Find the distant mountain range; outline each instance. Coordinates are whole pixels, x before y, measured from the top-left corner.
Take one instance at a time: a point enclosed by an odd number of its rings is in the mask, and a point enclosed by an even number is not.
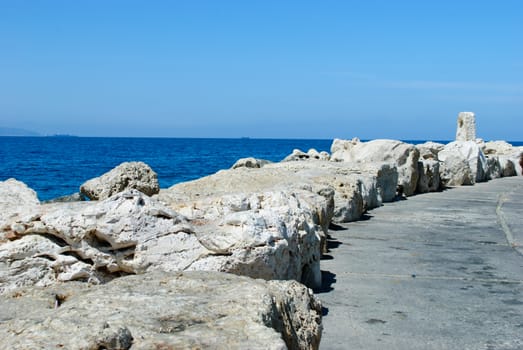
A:
[[[0,127],[0,136],[43,136],[38,133],[30,130],[21,129],[17,128],[12,128]]]

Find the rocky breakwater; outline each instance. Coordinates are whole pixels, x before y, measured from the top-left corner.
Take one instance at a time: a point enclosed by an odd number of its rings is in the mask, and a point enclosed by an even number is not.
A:
[[[11,209],[0,213],[0,301],[3,305],[0,328],[4,344],[13,349],[64,347],[74,349],[128,349],[209,347],[214,348],[244,348],[247,343],[256,348],[317,349],[321,335],[321,305],[308,288],[298,282],[256,280],[246,277],[242,278],[216,272],[229,269],[238,274],[249,270],[250,252],[261,243],[270,246],[285,237],[270,237],[262,232],[254,232],[240,244],[232,245],[212,237],[212,232],[198,229],[199,225],[137,190],[126,188],[104,200],[97,201],[39,204],[34,191],[16,180],[0,182],[0,205]],[[212,270],[207,273],[178,274],[187,270]],[[267,280],[274,277],[270,272],[262,271],[261,275]],[[75,338],[70,338],[70,326],[75,324]],[[283,260],[272,263],[292,266],[291,262]],[[292,274],[279,277],[292,279]],[[272,205],[280,199],[272,198]]]

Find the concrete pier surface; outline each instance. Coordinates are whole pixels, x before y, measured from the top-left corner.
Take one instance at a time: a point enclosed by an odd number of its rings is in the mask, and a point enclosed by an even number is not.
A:
[[[322,262],[323,287],[317,293],[324,307],[324,328],[320,349],[502,349],[523,349],[523,176],[499,179],[473,186],[453,188],[441,192],[414,196],[370,211],[364,220],[335,227],[330,231],[329,252]]]

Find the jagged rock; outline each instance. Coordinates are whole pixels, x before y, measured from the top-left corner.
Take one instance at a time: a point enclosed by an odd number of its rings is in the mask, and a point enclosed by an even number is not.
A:
[[[475,177],[471,169],[469,164],[466,159],[459,155],[449,154],[444,157],[444,162],[440,163],[440,175],[441,181],[443,186],[450,186],[473,185],[475,182]]]
[[[361,142],[359,138],[354,138],[351,140],[334,139],[331,145],[331,161],[345,161],[346,158],[350,156],[349,154],[353,147]]]
[[[318,152],[317,150],[313,149],[311,149],[306,153],[300,150],[296,149],[294,149],[292,153],[283,159],[282,162],[298,161],[307,160],[319,160],[326,161],[330,160],[330,156],[327,152],[321,151],[323,152]]]
[[[401,187],[404,194],[409,196],[415,193],[418,181],[418,166],[419,152],[415,146],[400,141],[390,140],[374,140],[367,142],[357,142],[347,141],[349,142],[336,141],[336,145],[331,146],[331,150],[334,150],[331,155],[331,160],[337,161],[361,163],[372,162],[387,162],[392,163],[396,166],[398,173],[398,187]]]
[[[270,161],[261,159],[257,159],[252,157],[247,157],[249,158],[242,158],[237,161],[236,162],[232,167],[232,169],[241,168],[239,167],[252,168],[260,168],[267,164],[271,163]]]
[[[144,349],[194,349],[198,348],[231,349],[318,349],[321,337],[321,304],[305,286],[293,281],[265,281],[215,272],[193,272],[175,273],[157,272],[118,278],[104,285],[92,286],[82,283],[72,282],[45,288],[21,288],[0,297],[1,322],[0,333],[2,348],[9,349]]]
[[[467,163],[473,178],[470,182],[464,179],[468,177],[468,174],[455,174],[450,176],[458,181],[454,181],[454,185],[459,185],[459,181],[460,178],[464,180],[464,184],[473,184],[477,182],[487,181],[487,161],[485,156],[478,145],[473,141],[455,141],[445,145],[444,149],[438,153],[439,160],[441,161],[446,165],[444,167],[446,171],[463,171],[463,167],[456,162],[455,157],[459,158]],[[443,178],[449,178],[448,175],[441,177]],[[449,162],[452,164],[445,164]],[[450,161],[449,158],[453,158]]]
[[[8,221],[17,216],[29,215],[38,210],[40,204],[35,191],[31,189],[25,184],[15,179],[9,179],[5,181],[0,181],[0,231],[2,228]],[[0,234],[0,243],[3,239],[1,233]]]
[[[441,187],[439,163],[438,161],[429,159],[424,159],[419,162],[418,161],[419,180],[417,188],[417,192],[420,193],[434,192],[439,190]]]
[[[458,116],[457,123],[456,141],[476,141],[476,129],[475,114],[472,112],[460,112]]]
[[[513,146],[505,141],[489,141],[484,144],[484,146],[483,151],[485,155],[510,155],[518,151],[517,150],[514,146]]]
[[[310,150],[306,153],[308,154],[310,159],[314,159],[319,160],[328,161],[330,160],[330,156],[328,152],[323,151],[321,152],[316,151],[318,150],[311,148],[313,149],[308,149]]]
[[[91,200],[101,200],[106,199],[117,193],[132,189],[136,189],[144,193],[149,196],[159,193],[159,185],[156,173],[146,164],[142,162],[124,162],[115,168],[99,177],[90,180],[81,185],[80,192]]]
[[[443,150],[445,145],[440,143],[430,141],[422,144],[415,145],[415,147],[419,150],[420,154],[420,159],[425,159],[438,160],[438,153],[442,150]]]
[[[195,207],[192,224],[184,217],[155,200],[136,190],[116,194],[105,201],[94,202],[60,203],[44,206],[40,214],[25,220],[14,220],[4,231],[14,241],[0,246],[0,279],[7,282],[0,287],[0,293],[19,285],[41,284],[48,280],[47,269],[52,266],[53,276],[51,281],[86,280],[96,283],[101,283],[123,274],[138,273],[153,270],[173,271],[188,270],[205,270],[222,271],[264,279],[295,279],[313,287],[321,286],[320,257],[320,229],[313,221],[321,215],[326,215],[313,205],[324,205],[325,199],[318,194],[314,204],[310,191],[299,199],[299,194],[280,191],[251,193],[247,196],[226,195],[215,201],[211,200],[200,209]],[[37,235],[58,245],[50,247],[50,243],[27,241],[30,235]],[[41,267],[38,271],[24,271],[36,263]],[[31,252],[27,255],[19,255],[19,250]],[[45,264],[41,259],[50,260]],[[38,242],[41,246],[33,247]]]

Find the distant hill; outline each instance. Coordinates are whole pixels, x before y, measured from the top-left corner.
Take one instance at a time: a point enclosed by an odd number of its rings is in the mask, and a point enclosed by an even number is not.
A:
[[[33,131],[22,129],[16,128],[12,128],[0,127],[0,136],[42,136],[38,133]]]

